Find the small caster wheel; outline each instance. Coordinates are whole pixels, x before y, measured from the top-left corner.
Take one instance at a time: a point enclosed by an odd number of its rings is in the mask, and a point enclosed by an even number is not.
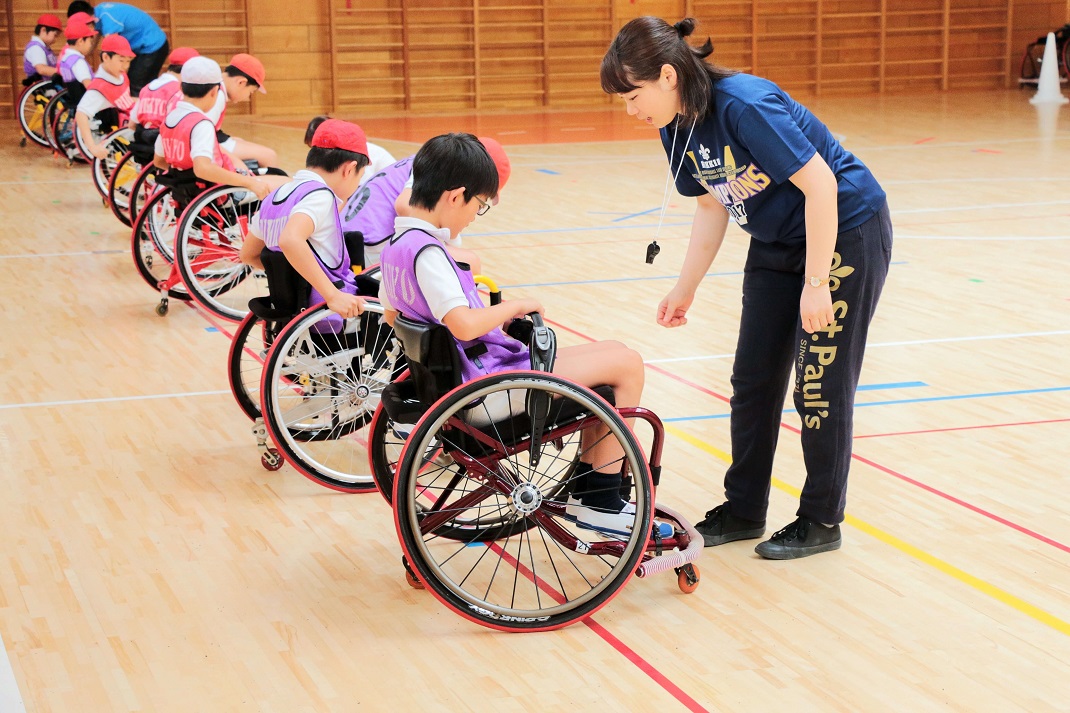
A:
[[[27,144],[27,141],[26,137],[23,137],[20,142],[20,148],[24,148]]]
[[[690,594],[696,590],[700,581],[700,570],[692,564],[687,564],[682,567],[676,569],[678,576],[678,585],[681,591],[686,594]]]
[[[153,265],[153,257],[151,255],[144,257],[144,263],[146,267],[151,269]]]
[[[102,198],[102,204],[104,208],[110,208],[110,204],[108,198]]]
[[[267,451],[262,455],[261,460],[262,465],[266,470],[274,472],[279,470],[283,466],[284,461],[276,449],[267,449]]]
[[[402,561],[405,571],[405,578],[408,585],[415,589],[423,589],[425,588],[423,584],[419,579],[408,563],[407,558],[403,556]]]
[[[162,301],[158,303],[155,309],[157,316],[162,317],[166,316],[169,310],[169,306],[166,301]]]

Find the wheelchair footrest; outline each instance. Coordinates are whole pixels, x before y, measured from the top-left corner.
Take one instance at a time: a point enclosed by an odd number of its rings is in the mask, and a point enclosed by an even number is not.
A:
[[[696,530],[694,526],[673,510],[658,504],[655,509],[654,517],[670,521],[686,534],[689,541],[686,547],[681,550],[665,551],[642,562],[636,570],[636,576],[642,577],[681,567],[698,559],[702,553],[704,546],[703,536]]]

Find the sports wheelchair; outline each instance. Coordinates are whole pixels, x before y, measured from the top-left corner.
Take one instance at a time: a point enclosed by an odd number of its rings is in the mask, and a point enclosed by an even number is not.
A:
[[[141,200],[143,204],[146,191],[151,191],[155,184],[154,178],[158,171],[153,165],[155,139],[158,135],[158,130],[140,128],[134,131],[133,139],[126,148],[128,149],[116,162],[109,175],[107,190],[107,202],[114,216],[127,227],[132,227],[133,221],[137,216],[133,209],[134,197],[138,190],[142,191]],[[147,177],[139,186],[138,182],[148,169],[152,169],[152,183]]]
[[[170,299],[193,300],[213,314],[229,321],[239,322],[247,312],[247,304],[251,298],[265,295],[267,288],[263,274],[240,263],[240,249],[250,221],[259,208],[259,199],[245,188],[223,185],[209,186],[195,177],[192,170],[154,174],[156,189],[146,201],[133,225],[131,249],[139,274],[162,295],[155,312],[160,316],[167,315]],[[254,163],[250,168],[264,174],[275,170],[256,167]]]
[[[1019,82],[1020,87],[1029,85],[1036,86],[1039,80],[1040,72],[1047,39],[1047,35],[1039,37],[1025,48],[1021,62]],[[1067,24],[1054,31],[1056,43],[1056,58],[1060,83],[1066,83],[1070,77],[1070,24]]]
[[[51,99],[62,89],[62,85],[50,78],[46,79],[36,75],[23,81],[24,88],[20,94],[16,106],[16,115],[24,135],[20,142],[20,146],[26,146],[28,140],[42,147],[49,147],[49,143],[45,133],[45,109]]]
[[[130,150],[134,139],[134,131],[128,128],[123,127],[114,129],[105,135],[94,137],[107,153],[105,160],[98,158],[86,152],[87,156],[91,161],[91,168],[94,185],[104,200],[105,206],[110,206],[111,201],[110,194],[111,180],[122,158],[130,154]],[[81,136],[78,145],[82,146]]]
[[[530,339],[533,370],[495,373],[461,385],[457,346],[447,329],[398,317],[393,328],[409,368],[409,377],[385,386],[369,435],[373,470],[379,490],[392,502],[408,583],[427,590],[456,613],[483,626],[507,631],[536,631],[561,628],[593,614],[613,597],[630,578],[675,569],[681,591],[694,592],[701,576],[693,563],[703,550],[702,536],[676,512],[654,503],[664,435],[660,419],[645,408],[614,409],[611,388],[589,389],[552,374],[553,335],[534,314]],[[608,535],[579,527],[568,512],[580,456],[603,438],[616,439],[621,449],[622,497],[635,503],[634,519],[628,535]],[[644,420],[654,430],[650,457],[647,461],[626,419]],[[396,461],[379,445],[402,430],[410,431]]]
[[[362,492],[375,490],[374,480],[368,469],[368,427],[380,399],[381,390],[398,374],[400,349],[382,318],[383,308],[371,297],[378,292],[378,268],[357,274],[358,295],[366,298],[364,314],[352,319],[342,319],[323,304],[304,310],[310,290],[307,282],[294,270],[281,252],[265,249],[261,255],[270,295],[250,300],[249,311],[235,333],[228,358],[228,372],[233,395],[245,414],[254,421],[253,430],[265,469],[278,470],[286,460],[309,479],[341,492]],[[266,446],[269,435],[275,447]]]

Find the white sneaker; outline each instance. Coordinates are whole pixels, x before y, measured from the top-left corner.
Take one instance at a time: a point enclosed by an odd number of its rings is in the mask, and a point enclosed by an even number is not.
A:
[[[634,503],[626,503],[621,511],[617,513],[580,505],[577,512],[576,521],[581,528],[594,530],[603,534],[622,536],[629,536],[635,523],[636,509]]]

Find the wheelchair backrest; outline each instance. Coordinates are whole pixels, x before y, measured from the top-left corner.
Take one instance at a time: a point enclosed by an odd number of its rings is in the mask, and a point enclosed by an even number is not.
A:
[[[250,309],[262,319],[272,321],[288,319],[302,311],[306,305],[310,294],[310,285],[292,266],[281,251],[276,251],[265,248],[260,254],[268,285],[269,298],[256,298],[250,301]]]
[[[445,325],[431,325],[399,315],[392,328],[401,343],[410,371],[410,377],[415,385],[417,396],[424,405],[430,406],[443,395],[461,383],[461,366],[456,342]]]
[[[207,185],[197,177],[192,169],[179,170],[172,169],[156,175],[156,183],[171,188],[173,197],[178,206],[183,209],[188,205],[201,193],[206,189]]]

